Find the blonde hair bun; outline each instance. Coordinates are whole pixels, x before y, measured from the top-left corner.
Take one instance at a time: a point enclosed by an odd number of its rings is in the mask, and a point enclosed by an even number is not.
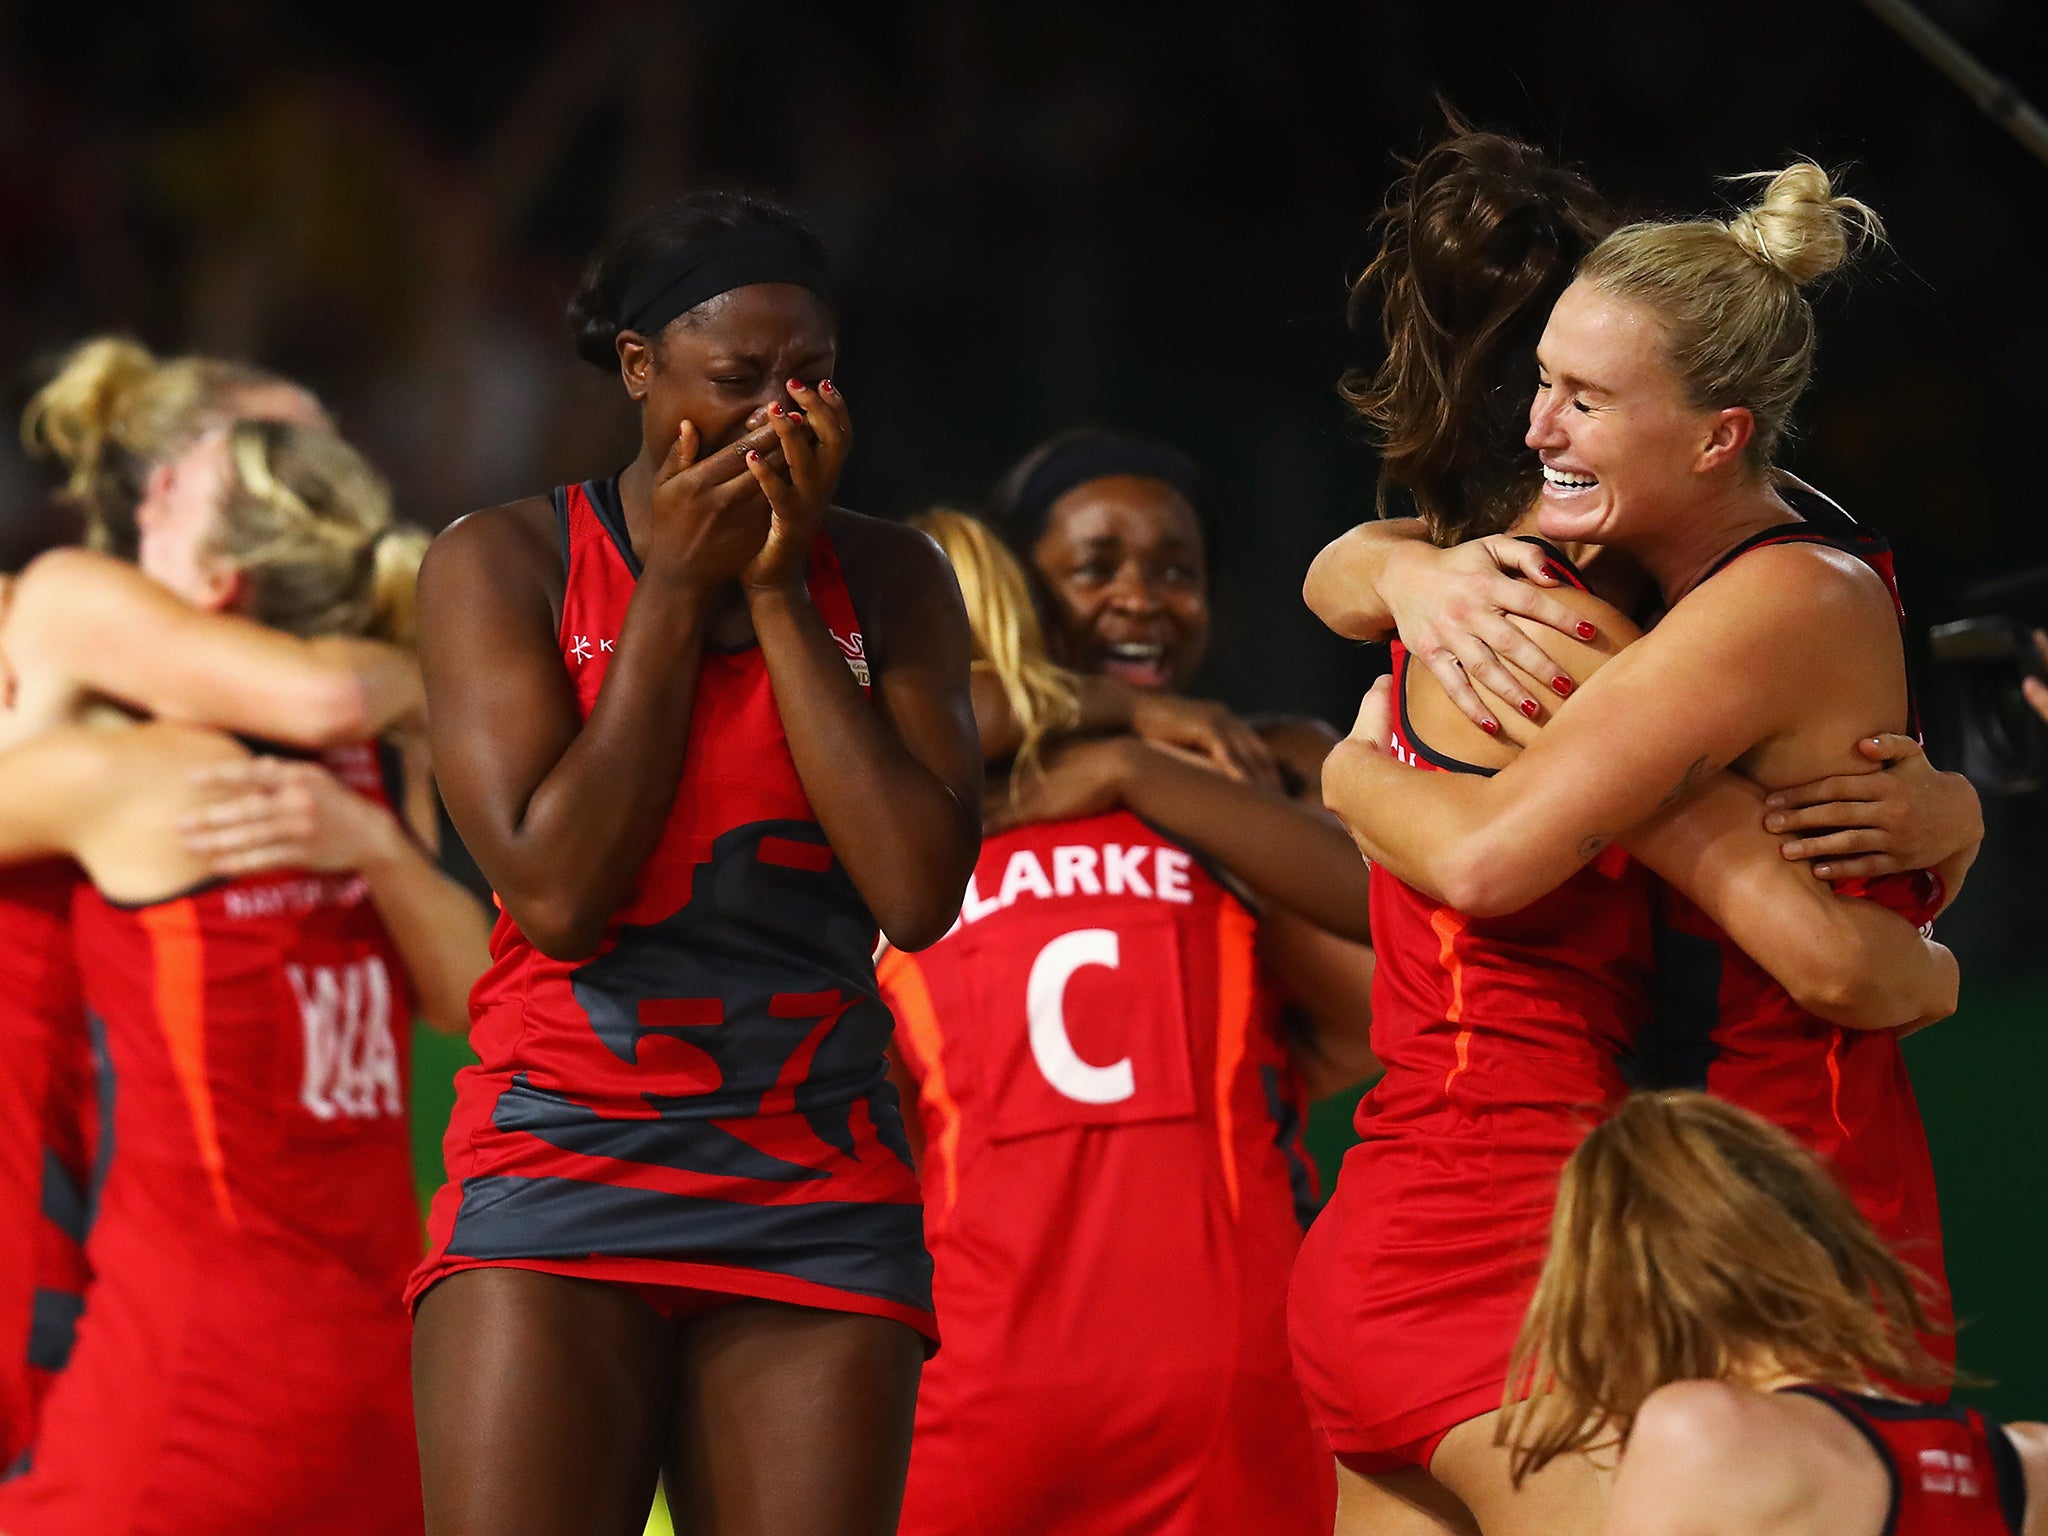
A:
[[[24,448],[33,455],[55,459],[67,470],[67,491],[82,496],[110,440],[120,444],[132,401],[154,378],[159,364],[143,345],[127,337],[107,336],[87,340],[66,354],[56,371],[28,403],[19,428]]]
[[[1761,199],[1727,223],[1728,233],[1750,257],[1802,287],[1841,268],[1856,249],[1883,237],[1883,225],[1877,213],[1860,200],[1835,194],[1829,174],[1813,161],[1800,161],[1775,173],[1756,172],[1732,180],[1767,182]]]

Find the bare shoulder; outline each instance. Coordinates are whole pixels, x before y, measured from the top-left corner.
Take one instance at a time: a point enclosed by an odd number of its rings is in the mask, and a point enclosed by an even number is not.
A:
[[[2048,1536],[2048,1423],[2014,1422],[2003,1426],[2020,1463],[2026,1489],[2026,1506],[2021,1531],[2023,1536]]]
[[[966,628],[965,610],[950,563],[932,537],[910,526],[836,507],[828,512],[825,527],[838,557],[860,620],[886,661],[892,635],[932,633],[934,626]]]
[[[1625,1451],[1615,1489],[1614,1518],[1630,1517],[1630,1529],[1673,1536],[1680,1533],[1840,1531],[1845,1536],[1879,1536],[1890,1502],[1890,1480],[1863,1437],[1833,1409],[1810,1398],[1765,1392],[1720,1381],[1683,1381],[1662,1386],[1643,1403]]]
[[[161,590],[139,569],[113,556],[79,547],[62,547],[39,554],[13,580],[5,617],[7,627],[33,635],[52,616],[72,617],[82,609],[97,609],[139,594],[145,599]]]
[[[566,579],[556,516],[548,497],[531,497],[471,513],[457,519],[434,538],[421,565],[422,617],[430,617],[435,591],[470,591],[477,585],[516,591],[532,583],[535,590],[559,593]]]
[[[927,583],[940,572],[946,573],[950,584],[950,564],[932,537],[906,524],[834,507],[828,512],[825,527],[850,583],[857,592],[894,582]]]
[[[1848,551],[1818,543],[1787,543],[1749,551],[1680,599],[1659,626],[1659,630],[1688,631],[1710,624],[1722,627],[1734,622],[1767,643],[1777,643],[1790,636],[1824,635],[1839,641],[1846,627],[1885,635],[1897,630],[1897,607],[1884,581],[1869,564]]]

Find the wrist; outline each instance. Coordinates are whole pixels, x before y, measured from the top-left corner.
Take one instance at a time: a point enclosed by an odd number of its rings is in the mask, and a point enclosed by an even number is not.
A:
[[[422,856],[394,811],[365,801],[361,805],[361,823],[356,840],[358,850],[351,866],[372,883],[387,877],[414,858]]]
[[[757,582],[742,580],[742,590],[750,610],[791,610],[801,606],[810,606],[809,595],[803,572],[798,572]]]

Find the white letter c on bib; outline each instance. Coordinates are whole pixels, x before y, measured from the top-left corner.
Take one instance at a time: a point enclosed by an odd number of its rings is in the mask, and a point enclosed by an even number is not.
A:
[[[1050,1085],[1065,1097],[1087,1104],[1110,1104],[1130,1098],[1135,1093],[1134,1070],[1129,1056],[1107,1067],[1095,1067],[1079,1058],[1068,1033],[1064,1013],[1064,991],[1073,974],[1085,965],[1098,965],[1114,969],[1119,966],[1119,944],[1116,932],[1100,928],[1071,931],[1049,942],[1034,961],[1027,983],[1028,1038],[1036,1063]]]

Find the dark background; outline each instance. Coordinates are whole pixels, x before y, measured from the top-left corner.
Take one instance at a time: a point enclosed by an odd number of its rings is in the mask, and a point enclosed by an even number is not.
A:
[[[1887,217],[1893,246],[1824,300],[1821,367],[1787,463],[1892,534],[1917,623],[1962,613],[1971,583],[2048,561],[2040,499],[2048,173],[1854,0],[1334,4],[814,4],[431,3],[395,20],[381,7],[277,9],[235,0],[139,7],[89,3],[0,6],[0,371],[96,330],[126,329],[160,348],[246,355],[310,382],[395,482],[406,517],[424,525],[622,463],[632,438],[614,383],[574,359],[558,315],[579,263],[611,223],[641,204],[708,181],[771,189],[806,210],[836,255],[844,304],[841,374],[859,434],[841,500],[887,516],[977,498],[1009,460],[1051,431],[1086,420],[1166,435],[1196,454],[1216,488],[1218,642],[1208,682],[1233,705],[1348,716],[1376,658],[1321,632],[1296,597],[1314,549],[1372,511],[1373,458],[1332,391],[1337,374],[1374,353],[1342,327],[1342,300],[1395,162],[1437,132],[1436,96],[1567,156],[1631,209],[1661,214],[1716,207],[1722,175],[1818,156]],[[2048,1059],[2035,1002],[2047,819],[2032,799],[1992,805],[1992,838],[1969,892],[1942,928],[1966,960],[1965,1016],[1912,1045],[1943,1179],[1969,1364],[2004,1380],[1999,1407],[2048,1415],[2048,1352],[2030,1300],[2048,1172],[2035,1103]],[[2048,95],[2048,56],[2034,44],[2035,0],[1931,0],[1927,9],[2032,96]],[[0,446],[0,564],[64,535],[36,470]]]

